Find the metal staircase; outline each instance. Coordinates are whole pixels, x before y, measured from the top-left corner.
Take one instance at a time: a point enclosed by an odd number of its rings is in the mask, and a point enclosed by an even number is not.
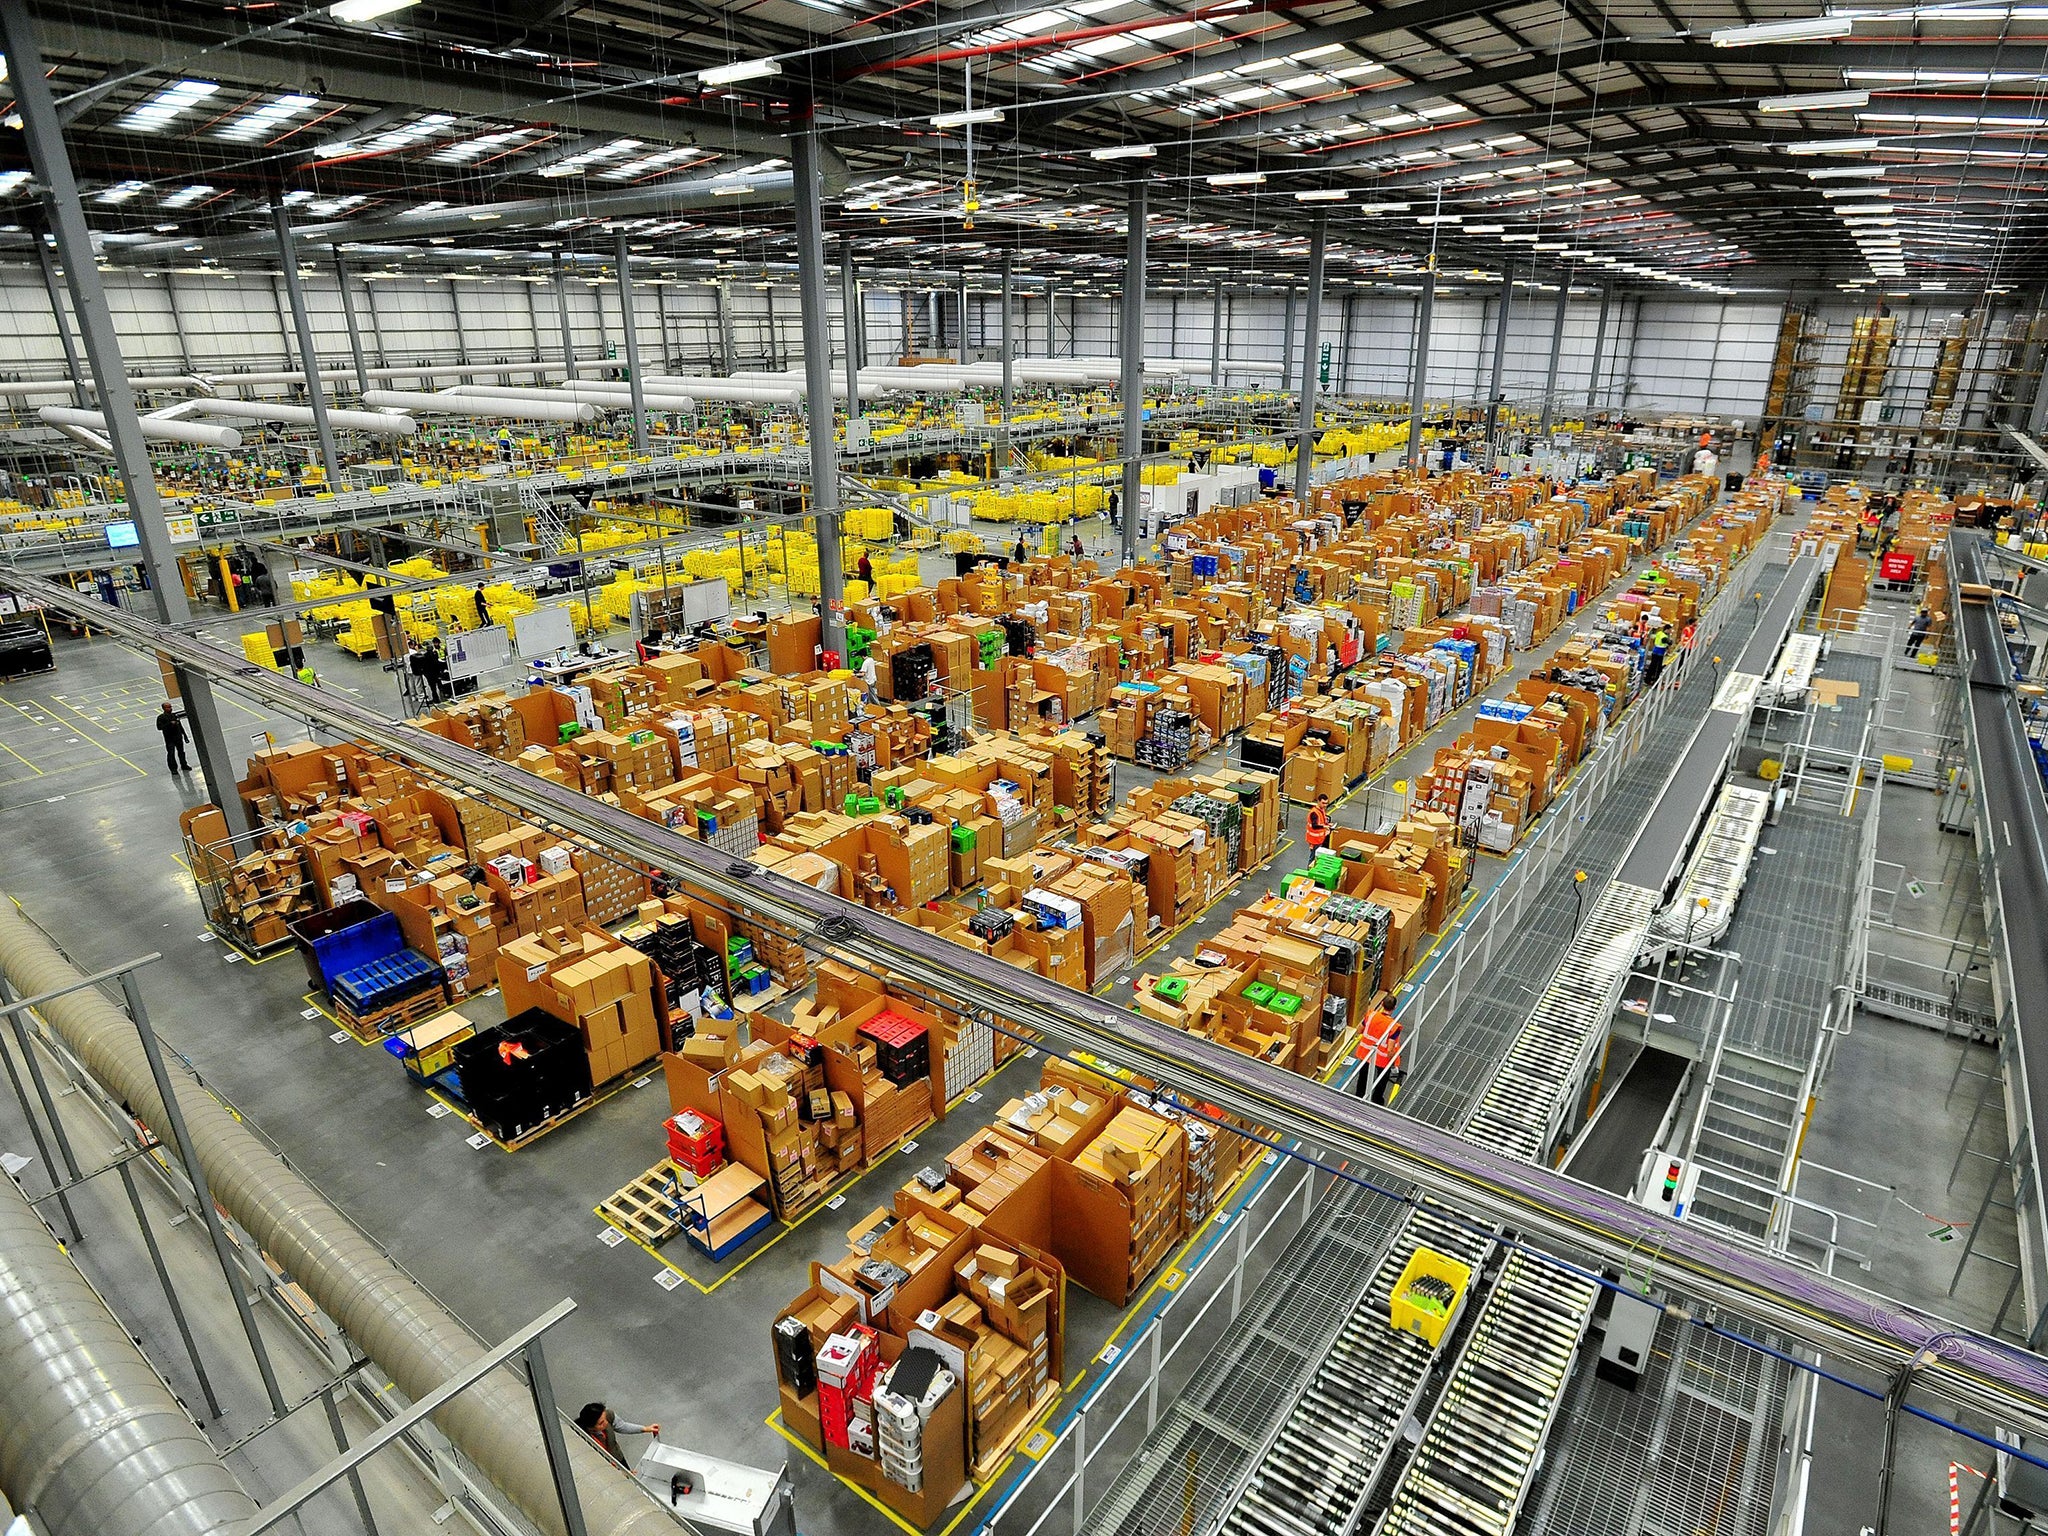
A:
[[[1794,1155],[1807,1092],[1806,1069],[1732,1046],[1723,1046],[1716,1059],[1690,1156],[1700,1170],[1690,1218],[1760,1244],[1767,1243],[1779,1205],[1779,1193]]]

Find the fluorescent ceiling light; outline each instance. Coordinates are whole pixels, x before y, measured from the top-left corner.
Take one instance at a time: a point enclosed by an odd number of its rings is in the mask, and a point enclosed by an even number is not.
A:
[[[1876,214],[1887,215],[1895,212],[1894,206],[1887,202],[1834,205],[1834,211],[1843,216]]]
[[[286,95],[248,113],[222,129],[218,136],[225,139],[247,141],[259,139],[289,120],[319,103],[319,97],[305,95]]]
[[[699,71],[697,77],[700,85],[711,86],[725,85],[780,75],[783,71],[780,62],[772,58],[767,58],[733,63]]]
[[[532,130],[522,128],[494,132],[448,146],[428,156],[429,162],[441,164],[467,164],[483,157],[493,151],[516,143],[528,136]]]
[[[723,186],[714,186],[712,190],[714,196],[729,196],[749,194],[754,190],[753,185],[746,183],[733,183]]]
[[[328,8],[330,14],[335,20],[349,24],[361,24],[407,9],[418,3],[418,0],[340,0]]]
[[[0,196],[9,195],[28,181],[31,173],[26,170],[10,170],[5,172],[0,172]]]
[[[1424,120],[1432,120],[1465,113],[1468,109],[1455,101],[1431,107],[1419,108],[1416,115]]]
[[[97,195],[95,201],[101,204],[120,204],[129,200],[148,188],[148,182],[136,180],[128,180],[107,188]]]
[[[1213,187],[1225,187],[1255,185],[1264,183],[1266,179],[1265,173],[1257,171],[1212,174],[1206,178],[1207,184]]]
[[[1972,115],[1925,113],[1879,113],[1863,112],[1857,114],[1859,122],[1903,123],[1923,127],[1946,128],[1955,131],[1969,131],[1981,128],[2037,129],[2048,125],[2048,119],[1999,115]]]
[[[1111,161],[1127,159],[1154,158],[1157,154],[1156,147],[1148,144],[1125,144],[1094,149],[1090,151],[1090,159],[1097,161]]]
[[[1845,90],[1839,91],[1768,97],[1759,100],[1758,110],[1763,113],[1794,113],[1866,107],[1870,101],[1870,93],[1865,90]]]
[[[1348,190],[1341,188],[1301,191],[1294,193],[1295,200],[1302,202],[1342,202],[1348,198]]]
[[[162,207],[169,209],[183,209],[213,195],[216,189],[210,185],[193,184],[165,197],[162,201]]]
[[[1408,125],[1422,120],[1416,115],[1411,113],[1396,113],[1383,117],[1369,120],[1369,126],[1378,129],[1389,129]]]
[[[1810,41],[1846,37],[1853,33],[1854,18],[1846,15],[1830,15],[1818,17],[1780,20],[1713,31],[1709,37],[1714,47],[1732,48],[1784,42]]]
[[[1387,202],[1372,204],[1360,205],[1358,211],[1363,214],[1371,215],[1389,213],[1408,212],[1412,205],[1406,202]]]
[[[1417,220],[1418,225],[1428,226],[1435,225],[1461,225],[1463,221],[1462,216],[1454,214],[1434,214],[1419,216]]]
[[[364,154],[382,154],[406,147],[437,135],[457,120],[451,114],[433,113],[409,123],[375,135],[360,147]],[[337,145],[332,147],[338,151],[350,146]]]
[[[1787,154],[1797,155],[1868,153],[1879,148],[1882,141],[1876,137],[1862,137],[1811,141],[1781,146]]]
[[[1505,226],[1500,224],[1487,224],[1483,223],[1464,226],[1467,234],[1500,234],[1505,230]]]
[[[152,132],[161,130],[177,117],[221,88],[217,83],[192,80],[183,80],[164,88],[133,108],[114,124],[119,129],[137,132]]]
[[[928,120],[929,125],[935,128],[944,128],[1000,122],[1005,118],[1004,110],[995,108],[984,108],[944,113],[932,116]]]
[[[1887,167],[1876,165],[1813,169],[1806,172],[1811,180],[1851,179],[1874,179],[1884,177]]]

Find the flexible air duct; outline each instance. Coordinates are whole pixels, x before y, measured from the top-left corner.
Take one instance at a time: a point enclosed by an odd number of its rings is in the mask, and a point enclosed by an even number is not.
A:
[[[232,428],[145,415],[140,418],[142,433],[146,440],[178,442],[229,450],[242,447],[241,433]],[[79,427],[101,434],[109,431],[103,413],[64,407],[46,406],[39,408],[38,415],[45,423],[60,427]]]
[[[458,415],[475,419],[510,419],[591,422],[600,414],[596,406],[567,399],[550,400],[525,398],[503,393],[456,394],[378,390],[364,392],[362,402],[372,408]]]
[[[0,398],[15,398],[33,395],[71,395],[75,386],[68,380],[12,381],[0,383]],[[127,382],[132,390],[193,389],[202,387],[202,381],[192,376],[128,376]],[[96,392],[96,383],[89,375],[83,384],[86,390]]]
[[[215,1199],[404,1393],[416,1400],[470,1366],[484,1351],[456,1320],[320,1194],[283,1163],[198,1082],[173,1054],[166,1065]],[[521,1379],[500,1368],[464,1391],[433,1416],[436,1424],[525,1516],[550,1536],[564,1530],[531,1398]],[[163,1139],[171,1134],[134,1023],[95,989],[85,987],[39,1006],[40,1013],[91,1073]],[[591,1443],[571,1431],[568,1444],[591,1536],[676,1536],[677,1525]],[[78,985],[80,974],[0,894],[0,967],[21,995],[35,996]],[[0,1357],[0,1469],[9,1466],[15,1440],[30,1428],[14,1398],[24,1377]],[[132,1462],[108,1475],[141,1481],[148,1467]],[[0,1294],[0,1312],[14,1308],[11,1290]]]
[[[305,427],[318,425],[311,407],[225,399],[204,399],[186,403],[194,414],[226,416],[244,420]],[[410,436],[418,430],[416,422],[405,414],[329,409],[326,414],[329,427],[380,436]]]
[[[13,1505],[30,1510],[48,1536],[231,1536],[252,1524],[257,1507],[42,1222],[11,1178],[0,1177],[0,1408],[0,1485]]]

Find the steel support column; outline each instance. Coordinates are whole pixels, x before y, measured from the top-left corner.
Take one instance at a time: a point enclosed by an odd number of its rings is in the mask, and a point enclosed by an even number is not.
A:
[[[61,295],[49,242],[38,237],[35,244],[56,330],[65,356],[67,373],[72,383],[76,405],[81,409],[90,409],[85,369],[82,365]]]
[[[339,302],[345,324],[358,393],[367,392],[371,386],[360,330],[348,288],[347,268],[340,248],[334,245],[330,251],[337,286]]]
[[[712,284],[719,334],[720,361],[723,372],[729,376],[737,370],[736,342],[728,286],[724,279],[716,279]]]
[[[823,647],[844,657],[843,571],[841,565],[839,518],[840,507],[829,344],[805,345],[805,395],[806,429],[811,461],[811,508],[818,551]],[[829,337],[817,129],[809,123],[791,135],[800,306],[803,329],[806,338]]]
[[[1001,399],[1000,466],[1006,471],[1011,465],[1011,422],[1014,415],[1014,274],[1012,253],[1005,251],[1002,258],[1001,277]]]
[[[553,257],[553,283],[557,304],[560,339],[567,380],[574,382],[578,377],[576,355],[567,289],[563,255],[558,250]]]
[[[855,270],[853,241],[848,240],[842,248],[841,271],[842,328],[844,335],[846,394],[845,412],[849,425],[860,417],[859,373],[863,349],[863,318],[859,286]]]
[[[1569,275],[1561,271],[1558,275],[1558,295],[1539,426],[1539,436],[1547,438],[1551,430],[1570,289]]]
[[[1296,295],[1291,287],[1285,294],[1283,326],[1280,388],[1283,393],[1293,388],[1294,333],[1296,314]]]
[[[1303,334],[1303,362],[1296,474],[1296,497],[1306,507],[1313,483],[1320,318],[1323,293],[1328,220],[1320,214],[1312,221]]]
[[[644,456],[649,452],[643,375],[641,367],[630,267],[630,251],[627,234],[619,232],[615,242],[615,273],[619,296],[632,415],[632,440],[635,454]]]
[[[1487,440],[1486,468],[1490,471],[1494,468],[1504,372],[1506,345],[1511,316],[1513,283],[1512,269],[1505,269],[1502,274],[1502,289],[1498,305],[1490,383],[1487,396],[1486,436]]]
[[[32,22],[25,0],[0,0],[0,48],[10,65],[26,145],[35,177],[48,189],[50,221],[114,457],[126,489],[129,514],[137,526],[157,618],[166,624],[185,625],[191,615],[105,292]],[[236,834],[248,830],[236,775],[225,744],[209,678],[181,667],[176,674],[208,794]]]
[[[1211,338],[1211,388],[1221,390],[1224,378],[1224,301],[1222,284],[1214,285],[1213,296]]]
[[[957,361],[964,366],[968,361],[968,314],[969,292],[967,279],[962,275],[957,290],[957,299],[959,331],[957,345]]]
[[[1613,293],[1611,283],[1602,283],[1600,290],[1600,302],[1594,340],[1587,401],[1588,413],[1599,410],[1600,376],[1604,360],[1606,337]]]
[[[1127,199],[1127,239],[1121,314],[1121,368],[1120,397],[1123,420],[1123,459],[1121,479],[1121,554],[1125,567],[1137,562],[1144,419],[1144,318],[1147,280],[1146,269],[1147,196],[1145,184],[1141,178],[1130,183]]]
[[[288,213],[282,202],[273,203],[273,225],[279,249],[284,285],[314,424],[315,434],[328,489],[338,492],[342,487],[339,459],[327,411],[327,403],[310,320],[289,225]]]
[[[1411,413],[1406,465],[1412,470],[1420,468],[1424,402],[1429,360],[1430,340],[1436,284],[1436,273],[1433,266],[1425,273],[1423,286],[1417,302],[1416,339],[1413,375],[1411,385]]]

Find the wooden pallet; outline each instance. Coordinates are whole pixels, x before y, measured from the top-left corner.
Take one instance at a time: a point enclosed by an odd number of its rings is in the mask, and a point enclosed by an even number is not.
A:
[[[1014,1428],[995,1446],[983,1448],[969,1472],[970,1481],[984,1486],[995,1478],[1004,1462],[1014,1451],[1060,1394],[1059,1383],[1049,1381],[1040,1391]]]
[[[375,1045],[392,1034],[432,1017],[447,1008],[446,987],[442,985],[419,993],[401,1002],[359,1017],[351,1008],[337,1000],[333,1015],[335,1022],[362,1044]]]
[[[597,1207],[601,1215],[625,1233],[650,1247],[658,1247],[682,1229],[682,1217],[680,1205],[681,1181],[673,1163],[665,1159],[606,1199]]]

